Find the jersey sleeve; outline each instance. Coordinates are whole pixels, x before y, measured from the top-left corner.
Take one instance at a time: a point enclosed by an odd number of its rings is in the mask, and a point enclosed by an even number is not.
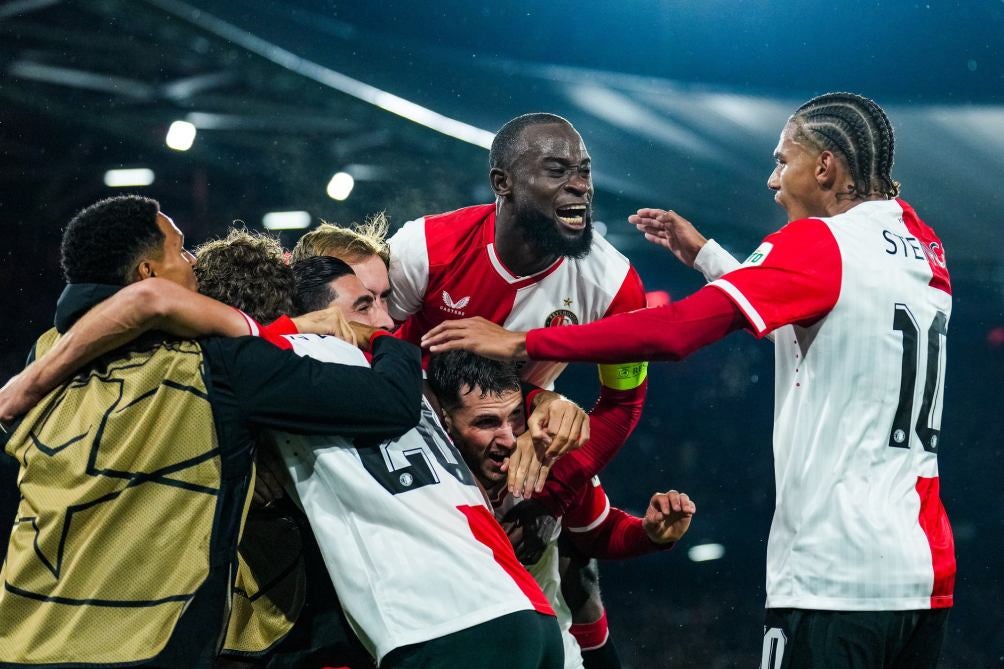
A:
[[[611,506],[608,498],[598,478],[594,478],[591,484],[563,519],[563,529],[569,531],[569,537],[579,550],[587,556],[602,559],[622,559],[646,554],[668,547],[651,542],[644,530],[642,519]]]
[[[645,290],[639,274],[633,266],[630,266],[624,280],[607,309],[604,317],[646,307]]]
[[[584,488],[590,486],[590,482],[613,458],[625,443],[640,419],[647,391],[647,363],[629,363],[621,365],[610,365],[605,367],[616,372],[613,380],[605,378],[601,371],[601,390],[596,405],[589,411],[590,429],[590,438],[583,446],[565,455],[555,463],[540,495],[534,496],[556,516],[563,516],[572,507]]]
[[[818,219],[801,219],[792,222],[777,232],[765,238],[763,242],[740,267],[709,284],[724,292],[746,318],[757,336],[762,337],[779,327],[790,324],[811,324],[829,312],[837,302],[841,286],[842,266],[839,248],[832,233],[824,222]]]
[[[389,277],[391,286],[391,292],[388,302],[388,310],[392,318],[399,322],[405,320],[420,309],[427,289],[429,277],[429,261],[424,217],[408,222],[388,240],[390,251]]]
[[[707,281],[711,282],[720,278],[724,275],[739,268],[742,264],[713,239],[709,239],[697,254],[694,260],[694,268],[701,272]]]

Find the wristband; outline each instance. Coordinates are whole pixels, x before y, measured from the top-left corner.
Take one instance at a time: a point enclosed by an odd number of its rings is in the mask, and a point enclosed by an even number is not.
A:
[[[604,364],[598,365],[600,381],[603,386],[615,390],[632,390],[640,386],[647,378],[648,362],[634,362],[636,363]]]
[[[599,619],[590,623],[577,623],[572,625],[569,631],[579,644],[582,651],[589,651],[597,649],[601,647],[607,642],[609,635],[608,623],[605,608]]]

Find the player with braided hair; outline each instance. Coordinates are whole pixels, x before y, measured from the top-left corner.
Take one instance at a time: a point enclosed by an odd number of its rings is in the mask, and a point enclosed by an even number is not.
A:
[[[814,98],[797,109],[790,121],[794,125],[797,137],[822,149],[841,154],[850,169],[853,184],[848,196],[866,197],[875,194],[895,198],[899,193],[899,184],[893,181],[890,175],[893,162],[894,138],[891,125],[882,109],[873,100],[851,93],[829,93]]]
[[[894,146],[892,127],[878,104],[859,96],[837,92],[812,99],[787,119],[775,152],[777,164],[767,183],[790,222],[767,238],[741,265],[674,212],[645,208],[629,219],[652,241],[703,272],[711,282],[691,296],[670,305],[619,314],[583,325],[511,333],[483,320],[450,321],[433,328],[422,343],[436,353],[461,347],[491,357],[611,363],[635,359],[677,360],[739,328],[774,337],[776,365],[774,447],[776,507],[767,548],[767,606],[761,669],[906,667],[932,669],[937,666],[953,596],[956,567],[951,527],[940,499],[937,457],[943,404],[947,328],[952,305],[950,280],[940,239],[899,195],[890,173]]]

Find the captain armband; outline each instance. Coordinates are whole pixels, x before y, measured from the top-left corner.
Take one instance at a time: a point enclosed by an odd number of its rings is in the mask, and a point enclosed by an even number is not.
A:
[[[600,381],[603,386],[616,390],[631,390],[640,386],[647,379],[648,362],[632,362],[634,363],[604,364],[598,365]]]

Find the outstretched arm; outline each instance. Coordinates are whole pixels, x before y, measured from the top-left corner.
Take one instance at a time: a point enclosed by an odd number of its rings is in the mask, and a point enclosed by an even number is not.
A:
[[[741,311],[715,286],[705,286],[689,297],[665,306],[643,309],[611,316],[589,324],[532,330],[528,333],[507,331],[492,323],[478,318],[446,321],[430,331],[423,340],[423,346],[434,352],[463,349],[496,359],[531,359],[564,361],[625,362],[641,359],[656,360],[680,360],[696,350],[746,326],[747,322]]]
[[[98,304],[77,321],[44,356],[33,362],[0,390],[0,421],[9,421],[26,412],[43,397],[76,370],[98,357],[135,339],[145,332],[157,329],[182,337],[194,337],[211,335],[234,336],[253,334],[258,326],[243,313],[220,302],[193,292],[165,279],[152,278],[128,285],[108,299]]]

